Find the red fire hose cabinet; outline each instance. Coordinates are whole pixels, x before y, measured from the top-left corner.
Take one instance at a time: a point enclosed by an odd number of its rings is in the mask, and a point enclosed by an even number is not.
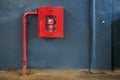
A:
[[[38,9],[38,37],[43,38],[62,38],[63,36],[63,7],[41,7],[39,8]]]

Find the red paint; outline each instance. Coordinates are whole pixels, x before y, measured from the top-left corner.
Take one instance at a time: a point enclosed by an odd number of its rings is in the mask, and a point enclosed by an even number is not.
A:
[[[35,12],[26,12],[23,17],[23,75],[26,75],[27,63],[27,45],[26,47],[27,43],[26,40],[28,39],[26,38],[27,36],[27,30],[26,21],[26,17],[29,15],[37,15],[39,13]]]
[[[54,7],[42,7],[38,8],[38,37],[43,38],[63,38],[64,37],[63,30],[63,16],[64,12],[63,7],[56,7],[52,6]],[[54,19],[54,21],[55,19],[55,24],[51,24],[53,23],[54,23],[54,22],[49,23],[49,20],[53,21],[51,20]],[[48,18],[48,22],[46,21]],[[53,28],[50,27],[54,26],[53,27]]]

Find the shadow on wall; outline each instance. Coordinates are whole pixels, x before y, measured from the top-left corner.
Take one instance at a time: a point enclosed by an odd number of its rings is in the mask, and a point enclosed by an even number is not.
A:
[[[120,70],[120,19],[113,21],[112,24],[112,40],[113,38],[112,42],[112,46],[113,60],[113,68],[117,68],[118,69],[119,68]]]

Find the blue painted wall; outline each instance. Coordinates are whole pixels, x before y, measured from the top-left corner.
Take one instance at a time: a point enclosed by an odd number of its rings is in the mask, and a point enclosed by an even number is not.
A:
[[[22,17],[25,12],[29,11],[33,11],[37,9],[37,7],[42,6],[62,6],[65,8],[64,21],[65,21],[64,28],[65,37],[62,39],[42,39],[38,38],[37,31],[37,16],[30,16],[27,18],[28,22],[27,27],[27,47],[28,45],[27,52],[27,56],[28,68],[31,69],[82,69],[103,70],[111,70],[112,65],[111,62],[112,62],[111,55],[112,55],[111,50],[111,34],[112,12],[112,0],[107,1],[105,0],[96,0],[94,7],[95,7],[95,13],[93,10],[93,0],[33,0],[35,1],[27,0],[0,0],[0,65],[0,69],[21,69],[22,67]],[[95,19],[95,23],[94,25],[92,24]],[[105,23],[103,24],[102,22],[104,19]],[[93,13],[95,14],[93,18]]]

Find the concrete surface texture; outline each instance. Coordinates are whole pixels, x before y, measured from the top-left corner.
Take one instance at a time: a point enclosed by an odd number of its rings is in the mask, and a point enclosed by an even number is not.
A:
[[[20,73],[22,72],[10,71],[0,71],[0,80],[120,80],[120,71],[109,72],[105,73],[106,72],[102,73],[94,73],[94,74],[87,71],[65,71],[67,70],[63,71],[64,70],[60,71],[42,71],[32,70],[28,72],[26,76],[24,76]]]

